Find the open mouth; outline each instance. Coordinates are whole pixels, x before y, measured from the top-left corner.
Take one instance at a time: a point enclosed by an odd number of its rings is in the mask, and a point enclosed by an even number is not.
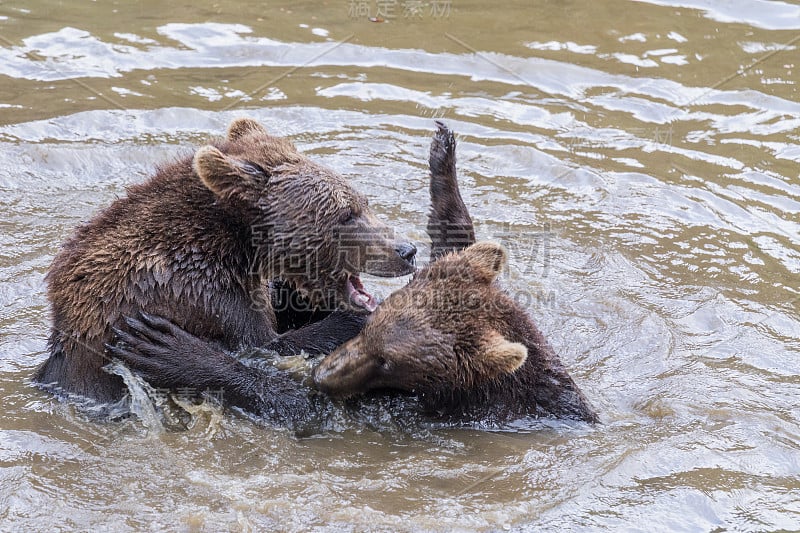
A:
[[[349,302],[355,306],[362,308],[371,313],[377,308],[378,304],[377,300],[369,293],[364,288],[360,278],[356,275],[349,275],[345,283],[345,289]]]

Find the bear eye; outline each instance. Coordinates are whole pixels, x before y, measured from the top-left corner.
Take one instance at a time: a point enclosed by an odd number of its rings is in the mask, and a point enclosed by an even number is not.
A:
[[[376,362],[378,366],[382,369],[387,369],[389,365],[388,361],[385,357],[381,355],[376,358]]]
[[[267,176],[266,171],[258,164],[247,161],[241,164],[240,168],[246,173],[255,176]]]
[[[353,223],[355,219],[354,213],[352,209],[348,208],[346,211],[341,214],[339,222],[342,225],[347,225]]]

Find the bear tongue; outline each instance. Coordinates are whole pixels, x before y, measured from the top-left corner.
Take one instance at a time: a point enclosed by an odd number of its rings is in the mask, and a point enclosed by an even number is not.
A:
[[[346,283],[346,288],[350,301],[355,305],[363,308],[372,313],[376,309],[378,304],[374,297],[365,290],[359,276],[349,276]]]

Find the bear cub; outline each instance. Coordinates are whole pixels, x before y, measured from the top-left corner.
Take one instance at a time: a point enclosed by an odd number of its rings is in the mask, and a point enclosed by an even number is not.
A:
[[[422,270],[404,287],[390,295],[370,317],[360,334],[323,359],[313,372],[315,386],[331,396],[350,396],[384,388],[399,390],[415,395],[424,409],[440,419],[459,421],[476,420],[502,422],[526,416],[551,416],[597,422],[597,416],[550,346],[524,310],[495,281],[507,259],[503,248],[492,242],[479,242],[460,252],[449,253]]]
[[[125,326],[125,317],[144,311],[155,313],[220,350],[237,350],[244,347],[265,347],[281,354],[328,353],[359,332],[365,316],[378,304],[363,288],[359,273],[393,277],[413,272],[414,246],[394,238],[390,229],[373,215],[364,196],[353,189],[341,175],[303,156],[289,140],[270,135],[257,121],[239,118],[230,125],[226,138],[215,141],[190,156],[160,168],[150,180],[130,187],[126,194],[77,230],[57,254],[46,278],[54,323],[49,342],[50,356],[37,371],[33,381],[48,389],[105,403],[120,400],[126,390],[121,379],[102,370],[109,361],[104,347],[115,340],[114,330]],[[287,332],[279,324],[295,323],[293,318],[280,317],[273,308],[275,287],[296,292],[314,314],[316,322]]]
[[[495,281],[507,260],[505,251],[498,244],[487,242],[475,244],[473,223],[459,192],[456,168],[456,143],[452,132],[439,121],[438,130],[432,142],[429,161],[431,173],[430,188],[431,207],[427,228],[432,244],[432,263],[415,274],[409,284],[390,295],[370,317],[360,334],[323,359],[312,373],[316,387],[333,396],[347,396],[387,388],[415,394],[424,409],[438,418],[456,421],[481,421],[501,423],[527,416],[551,416],[596,422],[598,417],[549,344],[526,312]]]

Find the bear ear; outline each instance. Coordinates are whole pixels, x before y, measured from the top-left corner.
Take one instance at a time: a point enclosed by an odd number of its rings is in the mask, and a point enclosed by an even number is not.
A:
[[[242,173],[241,164],[227,156],[214,146],[208,145],[199,149],[193,158],[193,168],[205,186],[220,198],[229,198],[238,190],[242,190],[242,184],[247,180],[247,175]]]
[[[497,378],[512,373],[522,366],[527,359],[528,353],[527,349],[523,344],[508,341],[504,336],[495,330],[492,330],[482,338],[480,348],[482,352],[483,358],[481,362],[481,371],[484,376],[488,378]]]
[[[253,134],[269,135],[267,131],[261,124],[254,120],[249,118],[240,118],[233,121],[228,128],[227,137],[228,141],[235,141],[246,135]]]
[[[507,255],[503,247],[497,243],[485,241],[474,244],[467,248],[462,252],[462,256],[481,280],[487,283],[493,282],[502,270],[507,260]]]

